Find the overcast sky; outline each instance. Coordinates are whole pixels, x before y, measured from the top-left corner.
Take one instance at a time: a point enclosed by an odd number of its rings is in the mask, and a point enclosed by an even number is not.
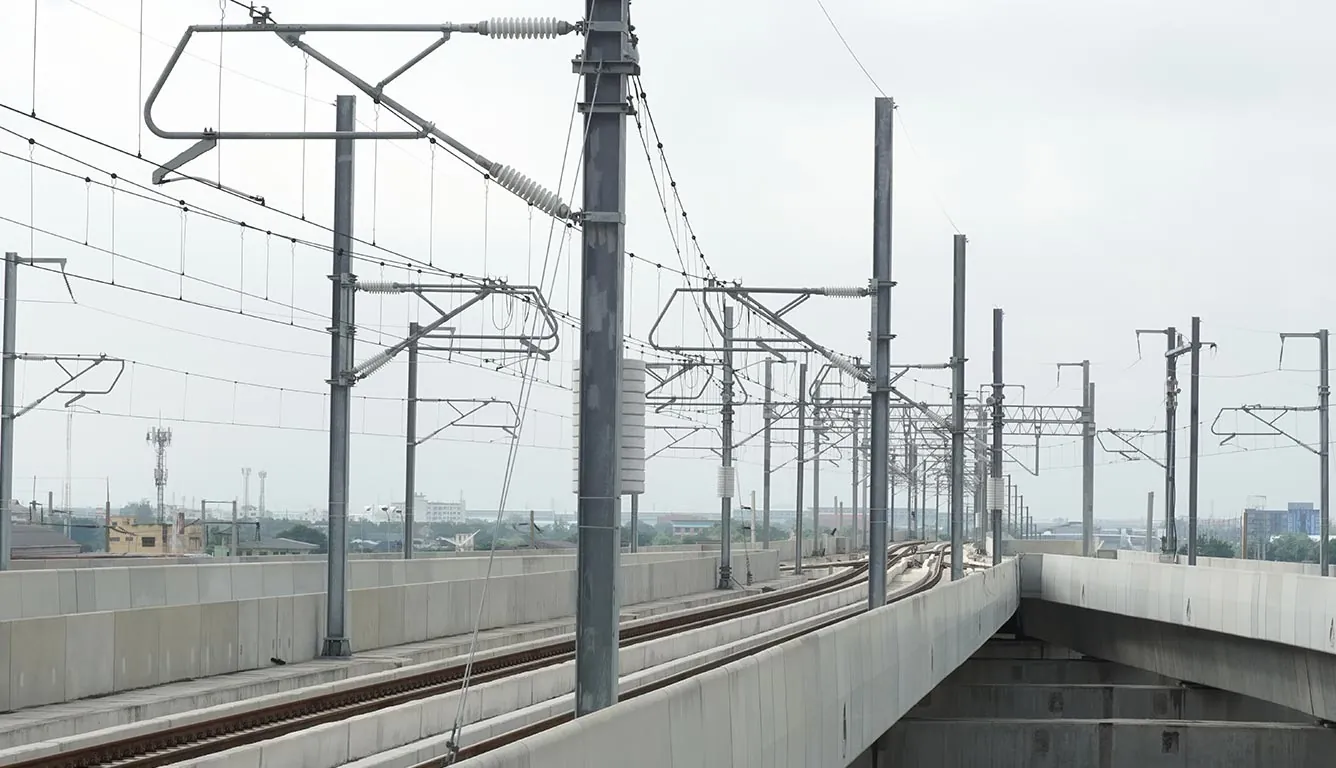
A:
[[[826,8],[873,79],[900,104],[895,150],[894,353],[899,362],[943,362],[950,355],[951,235],[969,234],[969,387],[989,381],[990,309],[1006,308],[1006,381],[1024,386],[1027,404],[1077,404],[1078,372],[1056,379],[1056,361],[1092,360],[1100,428],[1163,428],[1163,337],[1136,342],[1135,328],[1187,327],[1195,313],[1218,350],[1202,355],[1202,514],[1235,515],[1251,494],[1277,505],[1317,498],[1317,457],[1281,438],[1244,438],[1222,448],[1208,430],[1219,408],[1251,403],[1315,403],[1317,344],[1293,341],[1278,372],[1278,331],[1309,332],[1330,324],[1331,261],[1318,227],[1332,208],[1336,158],[1329,141],[1332,8],[1314,1],[1238,2],[896,0],[826,0]],[[171,429],[169,501],[240,496],[242,466],[268,470],[271,509],[323,507],[326,492],[329,262],[332,144],[319,142],[232,142],[188,166],[191,172],[267,200],[268,209],[189,181],[158,188],[188,203],[189,214],[146,190],[153,166],[189,145],[155,138],[142,127],[140,104],[186,25],[219,21],[215,0],[144,0],[123,0],[39,0],[35,63],[31,4],[9,1],[0,40],[1,123],[0,209],[0,248],[68,260],[75,305],[58,275],[26,268],[20,277],[19,352],[105,354],[131,360],[112,395],[86,398],[73,426],[73,503],[100,504],[108,478],[113,504],[153,495],[152,454],[143,433],[159,419]],[[871,262],[873,87],[814,2],[636,3],[644,90],[704,257],[721,277],[767,286],[863,285]],[[556,310],[578,315],[578,244],[464,164],[420,141],[358,143],[356,231],[361,279],[406,280],[406,258],[461,272],[539,282]],[[579,130],[568,143],[580,38],[509,42],[459,35],[390,88],[392,95],[466,144],[572,199]],[[198,36],[165,89],[156,115],[167,129],[333,129],[333,95],[354,89],[269,34],[226,37],[219,97],[219,38]],[[509,506],[573,509],[569,378],[576,346],[568,324],[557,353],[539,364]],[[628,248],[646,259],[629,265],[627,332],[642,341],[680,278],[678,258],[647,161],[632,123],[629,145]],[[402,499],[405,365],[401,359],[356,387],[351,501],[358,506]],[[473,510],[496,508],[508,449],[501,433],[455,426],[419,451],[418,488],[435,499],[465,497]],[[579,16],[582,3],[275,1],[280,22],[477,21],[493,14]],[[61,496],[66,440],[61,397],[17,422],[16,496]],[[642,509],[716,511],[713,459],[698,450],[653,459]],[[1051,437],[1040,451],[1040,475],[1020,481],[1035,518],[1080,517],[1079,443]],[[433,37],[359,33],[309,36],[308,41],[374,83]],[[1159,468],[1098,452],[1096,515],[1143,515],[1146,491],[1163,492]],[[519,398],[520,380],[461,361],[423,361],[422,397]],[[815,299],[791,316],[807,333],[848,354],[866,355],[867,302]],[[360,361],[433,312],[405,298],[362,294],[357,311]],[[496,301],[460,317],[462,329],[516,329],[525,319],[512,305]],[[60,380],[50,363],[18,366],[20,400],[27,403]],[[697,315],[683,305],[665,315],[664,340],[701,339]],[[946,375],[911,373],[906,393],[944,403]],[[760,490],[760,443],[740,450],[740,491]],[[824,504],[850,493],[845,460],[823,472]],[[1294,436],[1316,441],[1316,416],[1303,412],[1281,422]],[[792,467],[774,475],[774,507],[792,508]],[[423,405],[422,432],[449,421],[446,406]],[[739,435],[760,428],[760,408],[739,408]],[[125,155],[26,117],[36,116],[129,153]],[[359,98],[359,119],[370,128],[379,120],[369,98]],[[777,386],[794,391],[792,367],[778,367]],[[693,249],[681,257],[694,275],[706,269]],[[751,380],[761,380],[755,355],[739,358]],[[1187,460],[1180,461],[1180,508],[1186,508]],[[686,413],[688,420],[717,425],[717,413]],[[1033,462],[1033,441],[1020,441],[1015,455]],[[226,20],[244,24],[245,10],[228,4]],[[1180,424],[1188,424],[1186,358]]]

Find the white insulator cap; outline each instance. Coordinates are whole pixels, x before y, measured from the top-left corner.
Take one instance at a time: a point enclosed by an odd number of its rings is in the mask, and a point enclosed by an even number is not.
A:
[[[358,365],[354,368],[353,373],[355,377],[359,379],[368,377],[387,364],[393,359],[394,353],[394,349],[386,349]]]
[[[489,171],[498,184],[535,207],[555,217],[564,219],[571,215],[571,208],[563,202],[558,195],[545,188],[510,166],[506,165],[494,164]]]
[[[824,295],[828,297],[843,298],[859,298],[867,296],[869,292],[865,286],[837,286],[833,287],[826,287],[822,289]]]
[[[718,466],[717,483],[717,495],[721,498],[733,498],[736,485],[736,467],[732,466]]]
[[[847,373],[855,378],[861,379],[864,375],[863,371],[850,359],[840,354],[833,354],[830,359],[831,363],[843,372]]]
[[[494,17],[481,23],[479,31],[483,34],[498,39],[523,39],[552,38],[575,31],[575,25],[554,17],[521,18],[517,17]]]
[[[401,283],[386,281],[363,281],[359,280],[356,285],[357,290],[361,292],[372,293],[399,293],[407,290],[407,286]]]

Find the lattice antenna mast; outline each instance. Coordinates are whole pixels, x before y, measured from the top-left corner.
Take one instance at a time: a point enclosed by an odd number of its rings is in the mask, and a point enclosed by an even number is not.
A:
[[[146,435],[146,442],[153,446],[155,453],[154,481],[156,488],[156,499],[157,523],[162,524],[165,518],[164,495],[168,477],[168,472],[165,465],[165,458],[166,448],[172,444],[172,433],[170,428],[152,427]]]

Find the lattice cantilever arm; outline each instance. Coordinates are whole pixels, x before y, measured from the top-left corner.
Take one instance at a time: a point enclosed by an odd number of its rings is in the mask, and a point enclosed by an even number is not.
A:
[[[38,362],[54,362],[66,376],[66,380],[14,413],[14,419],[32,410],[51,397],[58,394],[69,396],[65,404],[66,408],[87,396],[105,395],[113,391],[124,372],[125,363],[123,359],[109,357],[105,355],[66,355],[16,354],[16,359]],[[70,386],[103,363],[115,364],[117,369],[111,382],[104,387],[71,389]]]

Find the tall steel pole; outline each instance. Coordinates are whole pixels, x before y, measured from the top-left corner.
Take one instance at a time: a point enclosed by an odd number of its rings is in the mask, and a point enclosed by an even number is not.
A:
[[[1094,468],[1096,433],[1094,421],[1093,386],[1090,380],[1090,361],[1086,360],[1082,362],[1082,390],[1083,394],[1082,433],[1082,554],[1087,557],[1092,556],[1094,551],[1093,539],[1094,529]]]
[[[1321,574],[1325,576],[1333,575],[1330,560],[1330,477],[1329,384],[1328,329],[1321,329],[1318,333],[1320,349],[1319,418],[1320,433],[1319,457],[1321,478],[1320,483],[1320,546],[1319,561]]]
[[[992,428],[990,458],[990,486],[988,495],[992,528],[992,565],[1000,565],[1002,557],[1002,512],[1006,491],[1002,471],[1003,449],[1003,412],[1004,390],[1003,367],[1003,309],[994,307],[993,314],[993,392],[991,399],[992,413]]]
[[[890,372],[893,179],[893,115],[895,107],[892,99],[882,97],[875,101],[873,249],[871,288],[873,293],[871,340],[870,478],[869,521],[869,609],[876,609],[886,604],[886,589],[888,497],[889,489]]]
[[[964,506],[965,366],[966,256],[967,237],[958,233],[953,240],[954,258],[952,389],[950,499],[951,578],[957,580],[963,577]]]
[[[850,499],[851,519],[853,529],[852,544],[852,550],[856,551],[861,548],[861,525],[859,517],[859,473],[860,469],[859,456],[860,451],[859,440],[859,416],[856,410],[853,417],[851,460],[852,465],[851,480],[851,495]]]
[[[821,498],[820,493],[820,469],[822,461],[822,447],[821,438],[823,431],[823,417],[820,402],[821,382],[814,382],[812,390],[812,401],[813,423],[812,433],[813,441],[812,498],[813,502],[812,517],[812,530],[814,542],[812,556],[825,555],[820,517]]]
[[[1194,315],[1191,320],[1190,381],[1190,410],[1188,501],[1188,565],[1196,565],[1197,559],[1199,431],[1200,336],[1200,317]]]
[[[349,483],[351,378],[350,373],[354,363],[355,295],[355,277],[351,272],[353,234],[355,149],[354,139],[335,139],[332,291],[329,450],[327,587],[326,594],[326,631],[322,652],[326,657],[347,657],[353,652],[347,632],[347,526]],[[336,129],[342,133],[356,130],[356,97],[340,94],[336,99]]]
[[[766,359],[764,366],[763,442],[763,464],[762,497],[763,512],[762,519],[763,532],[762,549],[769,549],[769,539],[771,504],[772,439],[773,403],[772,392],[773,388],[772,367],[772,359]]]
[[[1145,543],[1145,548],[1147,552],[1154,552],[1154,538],[1153,534],[1154,524],[1154,498],[1155,492],[1153,490],[1147,492],[1147,517]],[[1247,560],[1246,551],[1242,557]],[[1246,522],[1246,513],[1245,515],[1245,524]]]
[[[795,548],[794,575],[802,575],[803,544],[803,535],[802,516],[804,505],[804,478],[806,415],[806,392],[807,362],[799,364],[798,399],[798,423],[796,469],[797,473],[796,484],[795,529]]]
[[[631,539],[629,543],[629,551],[632,553],[638,553],[639,507],[638,499],[640,494],[636,493],[630,493],[630,521]]]
[[[0,506],[0,571],[9,570],[11,561],[12,527],[10,504],[13,497],[13,467],[14,451],[16,331],[18,254],[14,252],[6,252],[4,267],[3,359],[0,365]]]
[[[588,27],[583,55],[574,60],[575,72],[584,76],[581,110],[584,115],[580,373],[578,465],[578,510],[575,716],[579,717],[612,705],[617,701],[619,628],[618,563],[621,447],[623,299],[625,236],[627,75],[637,73],[629,19],[629,0],[585,0]]]
[[[403,536],[402,551],[404,559],[413,559],[414,510],[416,494],[415,483],[417,436],[417,415],[419,348],[417,337],[421,327],[415,322],[410,322],[408,329],[410,342],[407,351],[408,366],[407,379],[405,462],[405,487],[403,517]]]
[[[981,550],[985,545],[989,528],[987,510],[987,455],[976,448],[973,490],[976,544]],[[987,423],[985,410],[980,407],[975,431],[976,445],[983,445],[987,439]]]
[[[732,460],[734,411],[733,404],[733,307],[726,305],[723,309],[723,328],[721,434],[722,439],[721,464],[718,481],[718,492],[720,499],[721,521],[721,547],[717,589],[732,589],[731,564],[731,521],[732,495],[734,491],[734,469]]]
[[[1166,367],[1166,441],[1165,472],[1166,548],[1170,555],[1177,556],[1176,512],[1176,419],[1177,397],[1179,393],[1176,369],[1177,357],[1173,353],[1177,346],[1178,334],[1176,328],[1171,327],[1166,330],[1167,342]]]

